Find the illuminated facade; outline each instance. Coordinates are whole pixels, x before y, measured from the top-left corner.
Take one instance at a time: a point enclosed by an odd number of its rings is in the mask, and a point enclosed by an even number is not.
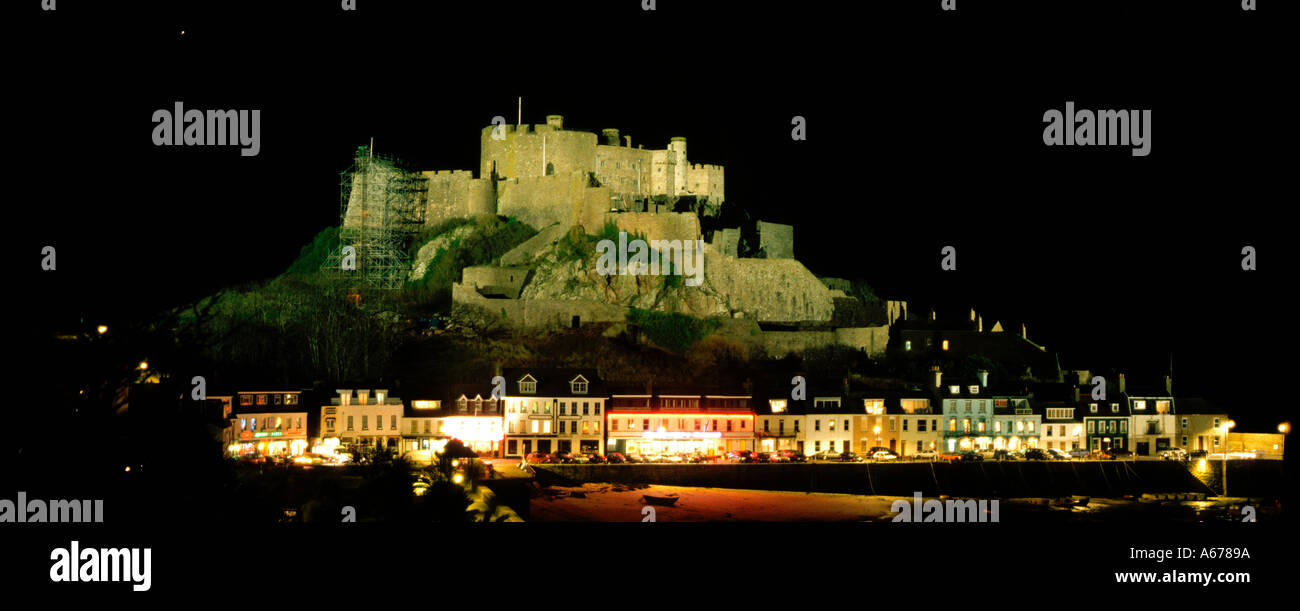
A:
[[[401,435],[399,428],[403,412],[402,399],[390,397],[386,389],[356,389],[338,389],[328,405],[320,406],[321,439],[326,445],[337,444],[343,446],[363,446],[398,451]]]
[[[505,457],[520,457],[535,452],[602,453],[607,402],[609,397],[603,381],[594,369],[544,368],[513,368],[504,370],[505,392],[503,396]]]
[[[239,392],[234,395],[229,416],[230,425],[225,433],[227,454],[232,457],[268,456],[289,457],[300,455],[308,451],[312,422],[304,391],[290,390]]]
[[[412,399],[406,408],[399,427],[402,439],[401,446],[403,453],[416,453],[439,450],[452,439],[457,439],[483,457],[502,457],[504,436],[503,401],[492,398],[491,387],[487,385],[453,385],[437,391],[425,393],[426,398]]]
[[[944,451],[944,435],[940,424],[943,420],[941,415],[931,404],[929,398],[918,392],[909,392],[885,401],[886,412],[897,416],[899,430],[897,434],[898,444],[897,451],[900,457],[909,457],[921,452],[932,452],[940,453]],[[869,411],[879,408],[875,403],[866,406]],[[878,399],[863,401],[881,401]]]
[[[682,455],[722,456],[731,451],[755,450],[755,413],[751,407],[752,395],[727,392],[695,392],[679,389],[658,393],[648,389],[644,391],[621,389],[612,393],[606,421],[607,438],[605,451],[645,456]]]

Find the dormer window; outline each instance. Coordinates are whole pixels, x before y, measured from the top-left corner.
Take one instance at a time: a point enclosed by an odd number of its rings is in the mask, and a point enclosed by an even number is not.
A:
[[[960,386],[958,385],[951,385],[950,387],[949,385],[950,394],[954,394],[955,395],[960,393]]]
[[[385,404],[386,394],[386,390],[375,390],[375,402],[377,405],[381,405]]]
[[[1135,400],[1132,407],[1136,410],[1145,410],[1146,404],[1146,400]]]
[[[520,392],[526,394],[536,394],[536,380],[530,375],[526,375],[518,381]]]
[[[1116,403],[1111,403],[1110,405],[1112,413],[1117,413],[1118,411],[1118,404]]]
[[[414,400],[412,403],[414,409],[440,409],[440,400]]]
[[[297,405],[299,402],[299,398],[298,394],[285,394],[284,397],[284,405]]]
[[[942,341],[942,350],[946,351],[949,350],[949,340],[946,339]]]
[[[1090,413],[1097,413],[1098,411],[1098,404],[1094,403],[1090,403],[1089,405],[1090,409]]]
[[[788,401],[783,399],[778,400],[773,398],[769,403],[772,413],[786,413]]]
[[[580,375],[570,381],[571,390],[572,394],[578,394],[580,395],[588,393],[588,380]]]
[[[467,410],[468,400],[463,394],[457,400],[457,405],[458,411],[463,412]]]
[[[977,385],[970,385],[968,388],[970,394],[978,394],[979,390],[979,386]]]

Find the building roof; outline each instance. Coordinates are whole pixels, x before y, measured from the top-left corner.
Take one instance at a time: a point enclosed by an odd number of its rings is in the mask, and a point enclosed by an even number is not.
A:
[[[502,374],[506,382],[506,396],[517,397],[610,397],[607,386],[596,370],[591,368],[506,368]],[[587,394],[574,394],[569,383],[581,375],[588,383]],[[521,393],[519,382],[529,376],[537,383],[535,393]]]

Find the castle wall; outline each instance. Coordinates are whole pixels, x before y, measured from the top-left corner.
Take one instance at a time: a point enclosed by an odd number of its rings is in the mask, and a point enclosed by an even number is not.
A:
[[[702,197],[706,197],[715,202],[722,202],[725,198],[725,173],[722,166],[701,164],[691,164],[687,171],[686,182],[686,192]]]
[[[506,289],[513,295],[517,295],[529,275],[530,269],[525,267],[468,266],[464,268],[462,275],[464,284],[480,289],[486,287],[500,287]]]
[[[711,245],[722,254],[734,257],[738,257],[738,249],[740,234],[740,228],[726,228],[715,231]]]
[[[512,216],[534,227],[544,227],[557,222],[566,227],[581,223],[590,233],[596,231],[603,222],[603,216],[609,209],[610,193],[607,187],[590,187],[587,175],[573,173],[569,175],[523,178],[502,181],[497,184],[498,199],[497,214]]]
[[[784,323],[803,322],[829,322],[834,314],[834,305],[830,290],[813,274],[796,259],[753,259],[728,257],[719,253],[710,246],[706,246],[704,277],[707,285],[720,294],[727,295],[728,304],[733,311],[739,311],[762,322]]]
[[[463,169],[453,171],[426,171],[421,173],[427,181],[426,200],[426,225],[434,225],[447,219],[469,217],[480,214],[496,214],[495,191],[490,180],[473,179],[472,172]]]
[[[758,225],[759,239],[759,246],[763,251],[768,259],[793,259],[793,227],[789,225],[759,221]]]
[[[698,217],[691,213],[606,213],[605,220],[615,222],[621,230],[631,234],[638,233],[644,235],[647,240],[694,240],[700,238],[700,227]],[[603,226],[603,222],[595,230]]]
[[[596,176],[602,185],[609,187],[616,196],[627,195],[638,197],[647,197],[652,194],[652,183],[651,176],[653,165],[653,151],[622,146],[596,145]],[[620,209],[630,210],[632,202],[621,199],[614,205]]]
[[[787,355],[799,353],[812,349],[833,345],[837,341],[834,331],[765,331],[762,335],[764,347],[769,357],[774,358],[781,358]]]
[[[847,328],[838,328],[834,330],[835,340],[838,344],[866,351],[870,355],[875,356],[884,355],[889,339],[889,325],[882,326]]]
[[[492,299],[483,297],[471,285],[457,282],[453,287],[453,301],[460,305],[477,306],[494,318],[500,317],[500,324],[513,331],[532,331],[565,329],[571,327],[574,315],[579,317],[579,324],[626,322],[626,307],[585,300],[531,299]]]
[[[493,126],[485,127],[481,132],[480,177],[491,178],[495,168],[496,176],[503,178],[529,178],[549,175],[566,176],[574,172],[595,173],[597,135],[589,132],[556,129],[549,124],[510,126],[504,126],[504,139],[499,141],[492,138]]]

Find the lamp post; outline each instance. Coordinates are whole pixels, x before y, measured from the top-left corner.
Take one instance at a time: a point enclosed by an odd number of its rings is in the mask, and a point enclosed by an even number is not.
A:
[[[1228,431],[1235,426],[1235,421],[1229,420],[1222,424],[1224,438],[1223,451],[1223,496],[1227,498],[1227,468],[1228,446]]]

